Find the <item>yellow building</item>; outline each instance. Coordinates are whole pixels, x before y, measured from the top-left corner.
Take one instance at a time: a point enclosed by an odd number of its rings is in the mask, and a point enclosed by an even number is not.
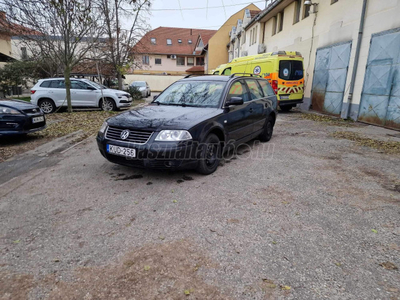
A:
[[[260,11],[260,9],[255,4],[250,4],[230,17],[219,29],[213,36],[209,41],[207,46],[206,63],[206,68],[205,73],[207,73],[220,65],[228,62],[228,58],[227,45],[229,44],[230,40],[229,34],[232,29],[232,27],[237,25],[238,20],[242,19],[244,14],[245,10]]]
[[[0,12],[0,67],[1,67],[8,61],[12,59],[10,56],[11,56],[11,43],[10,32],[8,24],[6,20],[6,16],[5,12],[1,11]]]

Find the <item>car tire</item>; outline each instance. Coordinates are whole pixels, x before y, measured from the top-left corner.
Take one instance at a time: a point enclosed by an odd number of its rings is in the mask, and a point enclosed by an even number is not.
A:
[[[49,114],[55,111],[56,107],[54,101],[50,99],[46,98],[45,99],[41,99],[38,103],[38,105],[45,114]]]
[[[272,137],[274,124],[272,119],[268,117],[268,118],[266,121],[266,123],[263,132],[260,134],[259,139],[262,142],[269,142]]]
[[[204,175],[209,175],[216,171],[219,165],[221,157],[221,143],[219,138],[214,134],[209,134],[204,141],[200,146],[201,147],[199,160],[197,168],[197,172],[198,172]]]
[[[100,102],[100,106],[103,111],[115,111],[116,109],[116,105],[114,100],[110,98],[105,98],[103,101],[103,98]]]
[[[289,112],[292,108],[292,106],[288,105],[284,105],[286,106],[280,106],[281,111],[285,112]]]

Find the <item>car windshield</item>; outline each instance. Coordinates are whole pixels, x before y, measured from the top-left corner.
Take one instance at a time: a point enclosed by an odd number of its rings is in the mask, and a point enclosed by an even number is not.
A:
[[[171,105],[185,105],[189,106],[212,107],[218,107],[224,87],[226,83],[225,82],[205,81],[185,81],[183,82],[178,82],[172,85],[165,90],[155,101],[160,104]]]
[[[105,89],[105,88],[104,86],[90,80],[85,80],[85,82],[90,83],[90,84],[98,89]]]
[[[144,82],[134,82],[130,85],[140,87],[145,87],[146,85],[146,83]]]

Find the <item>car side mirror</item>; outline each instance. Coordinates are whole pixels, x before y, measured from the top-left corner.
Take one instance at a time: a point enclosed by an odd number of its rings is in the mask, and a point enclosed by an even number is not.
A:
[[[87,86],[87,89],[90,90],[95,90],[97,89],[91,86]]]
[[[244,102],[242,97],[232,97],[227,101],[226,102],[226,106],[235,105],[242,105]]]
[[[154,95],[153,97],[153,101],[157,99],[158,97],[158,95]]]

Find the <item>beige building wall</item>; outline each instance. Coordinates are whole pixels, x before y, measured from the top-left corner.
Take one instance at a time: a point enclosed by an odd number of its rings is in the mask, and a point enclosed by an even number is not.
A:
[[[344,102],[346,102],[349,95],[349,87],[353,70],[363,0],[340,0],[332,4],[332,0],[314,0],[315,3],[319,3],[317,15],[312,13],[307,18],[303,18],[304,10],[303,0],[299,22],[294,25],[295,4],[294,0],[283,0],[282,5],[277,7],[260,20],[259,24],[264,30],[264,41],[261,37],[260,43],[266,44],[266,52],[281,50],[300,51],[304,57],[305,77],[305,97],[310,98],[313,79],[313,75],[317,49],[323,47],[343,42],[352,41],[351,57],[347,75]],[[361,51],[352,103],[357,111],[360,103],[371,39],[372,34],[400,27],[400,0],[368,0],[364,31],[361,46]],[[283,31],[273,34],[275,24],[274,17],[283,10],[284,14]],[[248,47],[248,55],[258,54],[256,47]],[[250,43],[247,35],[246,43]]]
[[[230,41],[229,33],[233,27],[231,26],[236,26],[238,19],[242,19],[245,9],[254,10],[259,10],[259,8],[253,4],[250,4],[230,17],[220,28],[215,34],[208,42],[208,58],[206,73],[210,70],[214,69],[221,64],[227,63],[229,58],[228,53],[227,46]]]
[[[11,56],[11,42],[10,37],[6,35],[0,34],[0,52],[8,56]]]
[[[194,65],[188,65],[188,60],[186,56],[182,55],[180,56],[185,58],[185,65],[177,65],[177,59],[167,58],[167,55],[149,55],[149,64],[147,65],[143,64],[140,70],[133,70],[133,74],[159,74],[166,73],[175,75],[180,74],[188,74],[184,71],[196,65],[196,57],[194,57]],[[161,65],[155,65],[155,58],[161,58]],[[142,55],[135,58],[140,62],[142,62]]]

